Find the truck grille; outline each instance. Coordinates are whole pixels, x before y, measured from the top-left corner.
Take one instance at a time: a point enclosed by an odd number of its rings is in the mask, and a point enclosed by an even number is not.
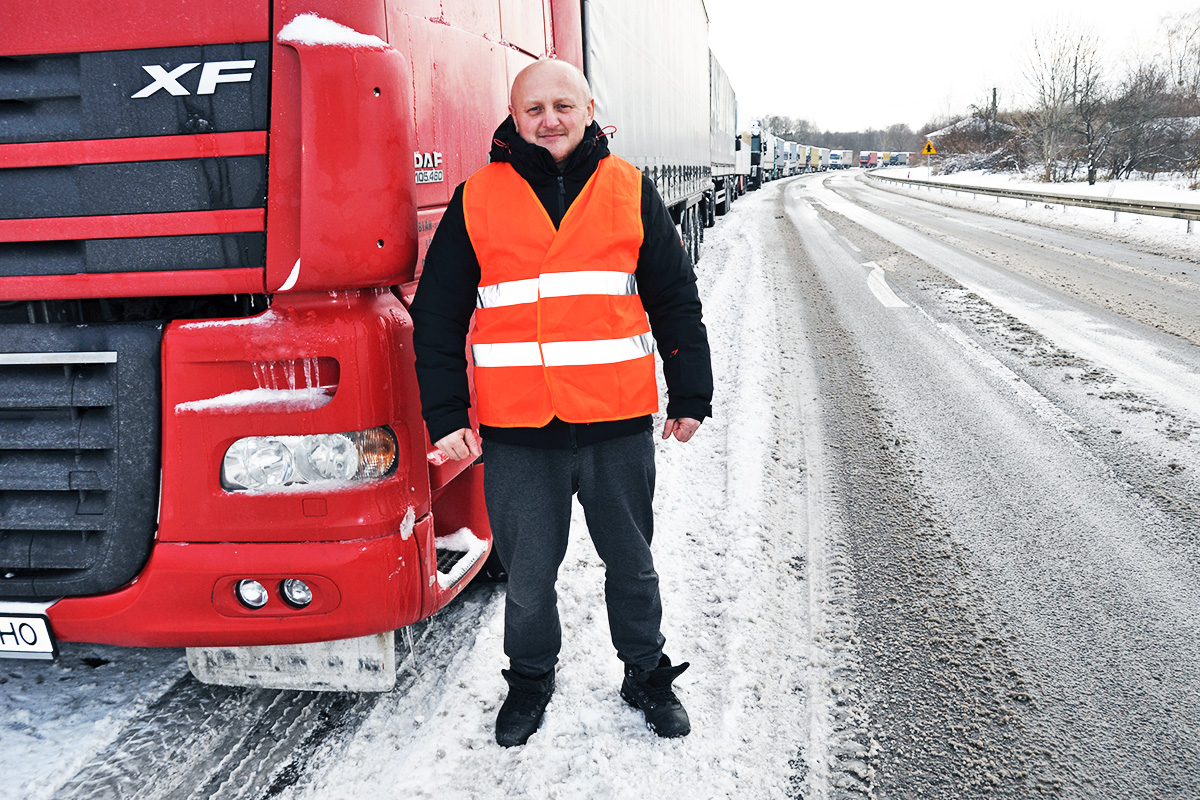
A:
[[[0,353],[0,598],[41,599],[108,592],[126,583],[142,570],[156,531],[159,473],[159,357],[162,329],[159,323],[78,326],[58,325],[4,325],[5,353]]]
[[[253,42],[136,50],[0,57],[0,279],[43,276],[251,269],[265,266],[265,237],[262,220],[267,191],[266,133],[269,120],[270,43]],[[219,83],[207,90],[199,85],[206,64],[236,64],[245,80]],[[165,72],[186,69],[175,82],[144,97],[134,96],[154,81],[146,66]]]

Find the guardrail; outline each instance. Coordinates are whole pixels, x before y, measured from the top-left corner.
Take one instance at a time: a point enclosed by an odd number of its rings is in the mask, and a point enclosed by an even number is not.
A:
[[[911,186],[935,188],[940,190],[1025,200],[1027,208],[1033,201],[1056,205],[1081,207],[1113,211],[1115,221],[1119,213],[1129,213],[1159,216],[1187,220],[1187,233],[1193,233],[1193,223],[1200,220],[1200,204],[1169,203],[1075,196],[1025,190],[983,187],[923,180],[898,178],[867,172],[866,176],[874,180],[882,180]]]

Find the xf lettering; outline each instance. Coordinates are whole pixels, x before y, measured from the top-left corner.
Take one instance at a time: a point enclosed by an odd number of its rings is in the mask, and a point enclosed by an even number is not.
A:
[[[213,95],[218,84],[227,83],[250,82],[253,73],[239,70],[252,70],[256,60],[236,60],[230,61],[207,62],[203,64],[195,95]],[[160,90],[166,90],[171,96],[187,96],[191,94],[178,80],[201,64],[197,62],[181,64],[169,72],[160,65],[146,65],[142,67],[154,80],[130,97],[133,99],[140,99],[152,96]]]

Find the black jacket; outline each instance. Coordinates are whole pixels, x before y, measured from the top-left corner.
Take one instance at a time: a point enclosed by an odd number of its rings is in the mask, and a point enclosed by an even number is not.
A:
[[[410,312],[414,321],[414,351],[424,419],[432,442],[468,425],[469,394],[464,346],[482,272],[467,232],[463,208],[463,185],[458,186],[431,242]],[[708,344],[694,272],[667,210],[652,182],[643,176],[641,211],[644,234],[636,270],[638,291],[661,356],[668,393],[667,417],[703,419],[711,415],[712,377]],[[584,140],[559,170],[548,150],[522,140],[510,116],[496,131],[490,155],[492,162],[508,162],[530,184],[556,227],[602,159],[609,155],[607,139],[595,122],[585,131]],[[650,430],[650,416],[624,420],[585,424],[566,423],[556,418],[542,428],[500,428],[481,426],[481,434],[490,441],[546,448],[568,448]]]

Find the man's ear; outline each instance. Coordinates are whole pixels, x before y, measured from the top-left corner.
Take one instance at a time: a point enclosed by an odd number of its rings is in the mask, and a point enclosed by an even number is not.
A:
[[[595,101],[593,97],[588,103],[588,124],[590,124],[594,121],[595,111]]]

